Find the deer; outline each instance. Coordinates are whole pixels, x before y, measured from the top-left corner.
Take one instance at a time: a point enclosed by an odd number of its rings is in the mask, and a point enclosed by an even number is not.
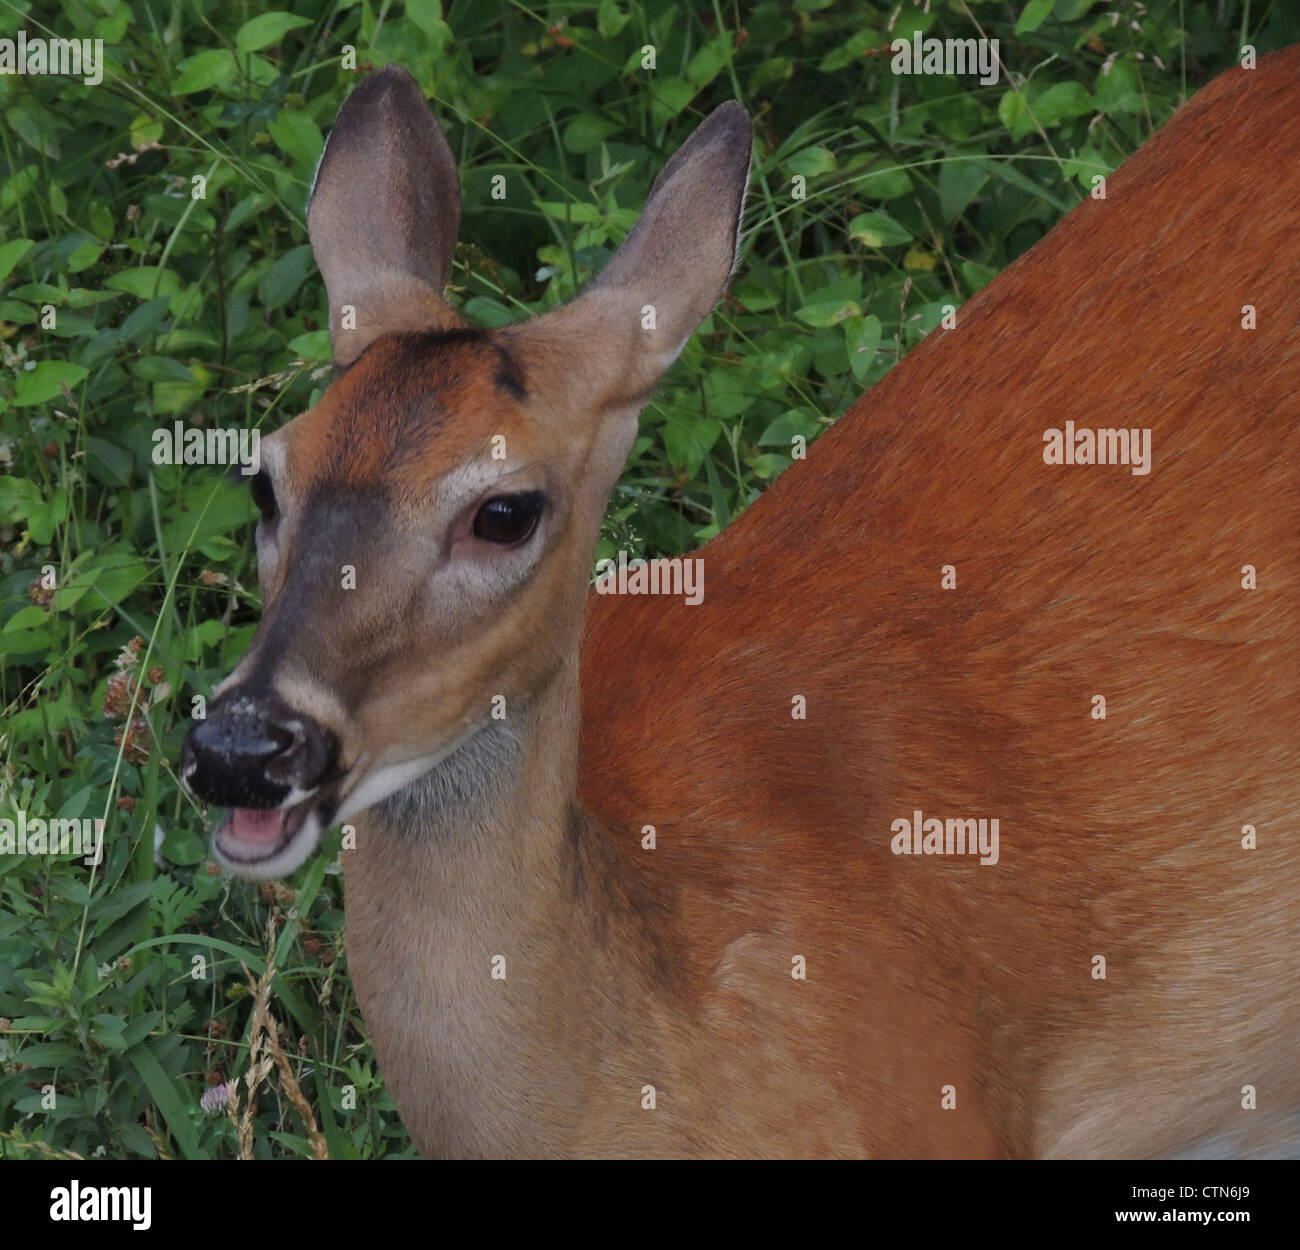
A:
[[[655,387],[723,293],[736,263],[753,136],[741,103],[718,106],[661,168],[635,225],[596,277],[567,304],[499,329],[471,326],[445,297],[461,210],[454,157],[415,79],[390,65],[355,86],[328,137],[309,200],[307,227],[328,297],[334,377],[316,404],[264,439],[253,491],[262,618],[246,652],[187,733],[180,772],[195,796],[229,810],[212,833],[216,860],[251,881],[290,875],[342,824],[347,959],[370,1042],[412,1142],[425,1157],[1152,1158],[1285,1152],[1300,1103],[1300,664],[1300,454],[1296,191],[1276,155],[1300,149],[1300,48],[1218,76],[1040,240],[868,390],[696,557],[706,570],[703,598],[593,593],[593,559],[604,512]],[[1150,435],[1146,471],[1102,454],[1117,430]]]

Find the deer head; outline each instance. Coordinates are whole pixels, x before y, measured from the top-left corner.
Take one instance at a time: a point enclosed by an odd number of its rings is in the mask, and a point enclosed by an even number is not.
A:
[[[323,154],[307,212],[311,240],[327,289],[336,378],[317,404],[262,442],[261,468],[250,484],[261,515],[256,535],[263,617],[249,648],[186,738],[181,774],[196,795],[232,810],[213,835],[216,855],[228,869],[255,880],[288,874],[314,852],[323,830],[404,789],[487,729],[495,697],[525,709],[562,674],[575,675],[581,619],[600,519],[635,435],[639,410],[722,291],[733,267],[751,145],[748,115],[734,102],[714,111],[664,167],[633,230],[595,281],[570,304],[522,324],[488,331],[470,326],[443,299],[461,210],[453,157],[412,77],[392,65],[363,81],[345,104]]]

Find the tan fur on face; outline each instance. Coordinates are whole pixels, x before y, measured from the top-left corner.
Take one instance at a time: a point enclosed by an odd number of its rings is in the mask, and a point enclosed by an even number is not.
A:
[[[520,699],[535,685],[536,672],[558,665],[580,617],[585,573],[581,551],[593,542],[601,507],[625,450],[624,438],[608,421],[576,420],[563,387],[532,391],[513,344],[476,332],[380,338],[328,391],[317,406],[268,440],[267,462],[282,515],[261,539],[265,625],[229,685],[262,668],[287,704],[313,716],[341,742],[341,769],[359,769],[352,785],[380,767],[440,754],[489,718],[492,696]],[[500,552],[483,543],[478,558],[466,558],[456,543],[484,498],[526,489],[541,489],[551,501],[535,538],[520,553]],[[431,652],[445,662],[408,669],[393,657]],[[526,577],[534,598],[523,602],[510,592]],[[356,569],[356,589],[341,588],[346,564]],[[338,524],[344,508],[352,508],[354,520]],[[526,649],[516,643],[524,629],[531,640]]]

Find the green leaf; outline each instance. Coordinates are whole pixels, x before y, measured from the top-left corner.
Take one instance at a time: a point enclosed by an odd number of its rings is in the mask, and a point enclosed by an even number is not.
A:
[[[792,457],[788,454],[769,452],[755,456],[746,462],[759,480],[767,481],[777,476],[790,467],[793,462]],[[703,535],[700,541],[704,541]]]
[[[67,267],[68,271],[72,273],[80,272],[94,265],[104,250],[103,244],[95,242],[89,242],[80,245],[71,252],[68,258]]]
[[[673,466],[684,470],[688,477],[693,477],[699,472],[705,456],[721,433],[721,422],[714,420],[673,414],[663,427],[664,446],[669,460]]]
[[[151,298],[140,304],[126,317],[121,326],[120,331],[123,341],[132,342],[144,338],[156,332],[161,325],[169,310],[171,295],[161,295],[155,298]]]
[[[236,76],[237,64],[230,50],[223,48],[207,49],[180,62],[180,71],[172,85],[173,94],[182,95],[210,89],[230,81]],[[283,16],[277,14],[262,16]]]
[[[267,309],[279,308],[291,300],[312,270],[314,262],[310,245],[304,244],[291,249],[278,259],[263,276],[258,287],[258,297]]]
[[[1044,201],[1063,215],[1069,211],[1073,205],[1040,186],[1005,159],[990,159],[985,164],[991,175]]]
[[[975,197],[988,179],[989,175],[987,168],[976,162],[965,160],[948,160],[941,166],[939,178],[940,209],[945,222],[953,222],[959,217]]]
[[[873,211],[857,215],[850,223],[848,231],[850,238],[868,247],[877,249],[909,242],[913,234],[887,213],[880,211]]]
[[[896,159],[886,157],[872,159],[866,168],[858,167],[852,178],[853,185],[866,197],[884,201],[896,199],[909,194],[912,190],[911,180],[907,172]]]
[[[161,269],[157,266],[137,266],[112,275],[103,284],[111,290],[122,291],[136,296],[141,299],[151,299],[157,295],[174,295],[182,288],[179,276],[171,269]]]
[[[1081,150],[1064,161],[1063,170],[1066,177],[1077,179],[1085,190],[1091,191],[1094,185],[1093,179],[1099,176],[1108,177],[1113,170],[1112,164],[1102,153],[1090,145],[1085,145]]]
[[[162,1011],[152,1011],[131,1020],[124,1029],[123,1036],[127,1046],[132,1047],[139,1045],[148,1035],[155,1028],[162,1022],[163,1015]]]
[[[695,86],[680,78],[671,77],[655,82],[652,88],[652,114],[657,124],[663,124],[675,118],[687,106],[696,93]]]
[[[606,138],[618,130],[617,124],[601,117],[589,114],[581,114],[567,125],[564,131],[563,140],[566,149],[577,154],[585,154],[593,150]]]
[[[473,322],[494,328],[509,324],[518,319],[517,314],[500,302],[487,296],[477,296],[467,300],[462,310]]]
[[[770,422],[758,439],[759,446],[778,446],[788,451],[792,448],[794,437],[798,435],[810,442],[822,428],[815,415],[804,409],[790,409]]]
[[[1014,88],[1005,92],[998,102],[998,114],[999,120],[1006,128],[1010,129],[1024,117],[1026,112],[1026,98],[1023,92]]]
[[[453,31],[443,19],[443,8],[441,0],[406,0],[404,4],[407,20],[430,39],[435,56],[441,54],[453,37]]]
[[[34,542],[42,546],[49,544],[58,525],[66,521],[68,509],[68,496],[65,487],[56,487],[52,495],[29,513],[28,520],[28,528]]]
[[[72,574],[55,593],[53,604],[56,611],[73,611],[80,615],[100,613],[105,607],[119,603],[148,575],[148,568],[143,562],[123,552],[104,556]]]
[[[710,83],[727,63],[730,57],[732,48],[732,40],[730,34],[719,34],[707,42],[692,56],[684,71],[686,79],[699,91]]]
[[[623,13],[615,0],[601,0],[597,12],[597,30],[603,39],[611,39],[621,31],[630,19],[629,15]]]
[[[1140,75],[1134,63],[1126,60],[1116,60],[1098,74],[1095,86],[1096,105],[1099,111],[1107,113],[1139,113],[1145,108],[1140,85]]]
[[[20,373],[15,384],[14,407],[31,406],[62,398],[62,386],[67,385],[69,389],[79,385],[87,377],[87,369],[71,362],[45,360],[38,363],[34,369]]]
[[[327,362],[331,359],[330,333],[326,330],[317,330],[298,335],[287,344],[288,350],[304,360]],[[469,311],[467,303],[465,312],[472,317],[473,313]]]
[[[187,367],[171,357],[157,356],[145,356],[136,361],[131,367],[132,374],[138,379],[148,382],[174,381],[194,383],[194,375]]]
[[[154,896],[162,879],[156,879],[143,882],[137,882],[110,891],[106,889],[97,894],[90,911],[91,917],[101,929],[115,922],[136,908],[144,908]]]
[[[33,240],[22,238],[18,238],[0,245],[0,283],[8,278],[15,266],[27,253],[33,246]]]
[[[107,1049],[121,1051],[126,1049],[126,1042],[122,1035],[126,1022],[125,1017],[112,1013],[99,1013],[94,1017],[90,1035],[95,1042]]]
[[[833,326],[849,317],[860,315],[861,309],[856,300],[838,300],[807,305],[797,310],[795,316],[804,323],[815,328],[823,328]]]
[[[2,633],[10,633],[23,629],[27,629],[48,623],[49,615],[46,610],[36,605],[30,605],[21,609],[5,622]],[[65,814],[60,812],[61,817]]]
[[[323,138],[320,130],[308,115],[301,111],[284,111],[268,125],[268,132],[277,145],[300,165],[314,167],[323,148]]]
[[[245,964],[258,976],[265,971],[265,959],[252,950],[241,947],[227,940],[196,933],[187,933],[174,935],[166,935],[144,940],[131,947],[123,956],[132,956],[142,950],[171,945],[189,946],[220,951]]]
[[[534,203],[544,214],[559,221],[579,225],[598,224],[603,222],[604,215],[598,206],[588,203],[572,201],[568,202],[544,201],[539,200]]]
[[[705,374],[703,382],[705,411],[712,417],[725,419],[737,416],[748,408],[752,400],[748,380],[741,371],[732,369],[714,369]]]
[[[1071,81],[1053,85],[1032,101],[1031,106],[1033,114],[1044,128],[1053,127],[1067,119],[1090,114],[1094,108],[1094,101],[1083,85],[1075,81]]]
[[[162,139],[163,128],[162,123],[148,114],[142,112],[136,114],[130,124],[129,134],[131,143],[134,148],[138,149],[150,142],[156,142]]]
[[[69,797],[63,804],[58,813],[58,819],[81,819],[96,789],[92,786],[85,786]]]
[[[851,371],[857,381],[865,383],[875,366],[875,354],[882,337],[882,327],[878,318],[872,314],[865,317],[846,320],[844,324],[846,344]]]
[[[53,643],[53,639],[49,624],[40,628],[14,631],[13,634],[0,632],[0,655],[11,656],[29,655],[47,650]]]
[[[9,321],[18,324],[29,324],[37,321],[37,313],[34,307],[16,300],[0,300],[0,321]]]
[[[44,1068],[63,1067],[70,1064],[80,1066],[84,1061],[84,1055],[75,1047],[66,1043],[50,1042],[35,1044],[23,1047],[14,1054],[14,1059],[33,1068]]]
[[[997,276],[997,270],[991,267],[979,264],[972,261],[963,261],[960,266],[965,283],[971,292],[975,292],[987,285]]]
[[[172,828],[166,834],[162,849],[163,855],[174,864],[187,866],[201,863],[208,855],[207,843],[193,830],[186,828]]]
[[[225,228],[226,233],[232,233],[247,221],[261,213],[273,203],[272,197],[260,192],[256,192],[242,199],[231,211],[226,221]]]
[[[862,60],[864,52],[882,43],[882,37],[878,29],[869,26],[856,32],[842,45],[833,49],[824,56],[818,67],[822,73],[832,73]]]
[[[108,557],[96,578],[87,600],[100,608],[121,602],[142,581],[148,576],[148,567],[142,562],[122,554]]]
[[[198,1158],[202,1155],[191,1121],[172,1081],[167,1076],[149,1047],[140,1047],[131,1054],[131,1060],[167,1124],[183,1155],[191,1159]]]
[[[787,162],[788,167],[795,173],[809,178],[832,172],[836,169],[836,159],[828,147],[817,145],[804,149],[790,157]]]
[[[41,489],[34,481],[5,474],[0,477],[0,520],[12,523],[24,518],[41,502]]]
[[[43,110],[33,102],[26,101],[8,109],[4,116],[11,130],[26,144],[43,155],[56,161],[60,154],[54,115]]]
[[[792,57],[774,57],[763,61],[752,73],[746,85],[748,94],[752,97],[757,95],[770,85],[793,77],[794,65]]]
[[[285,12],[267,12],[252,18],[241,26],[235,37],[236,50],[241,53],[254,52],[279,43],[289,31],[304,26],[311,25],[310,19]]]
[[[95,436],[88,436],[85,440],[88,470],[91,476],[110,486],[118,488],[127,486],[130,481],[133,463],[130,453],[105,439]]]
[[[40,175],[39,166],[30,164],[21,169],[10,173],[0,187],[0,212],[7,211],[27,196],[36,184]]]
[[[1014,32],[1017,36],[1036,31],[1053,9],[1054,0],[1029,0],[1015,26]]]

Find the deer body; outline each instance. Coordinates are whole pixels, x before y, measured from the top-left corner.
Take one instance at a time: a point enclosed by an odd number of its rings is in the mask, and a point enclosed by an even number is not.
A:
[[[345,853],[348,962],[381,1067],[412,1137],[427,1155],[1144,1156],[1175,1153],[1222,1133],[1226,1151],[1268,1149],[1300,1098],[1300,771],[1300,491],[1295,199],[1272,154],[1300,149],[1300,59],[1293,50],[1216,80],[1087,202],[901,363],[700,554],[708,576],[701,605],[668,597],[598,596],[583,598],[605,485],[573,508],[525,587],[551,604],[503,608],[502,644],[468,656],[422,640],[398,599],[348,625],[374,655],[364,681],[288,654],[285,602],[317,603],[277,556],[263,591],[277,601],[225,698],[269,671],[277,696],[338,734],[339,769],[415,716],[405,685],[440,706],[457,729],[424,733],[438,760],[356,812],[357,849]],[[362,410],[436,391],[446,415],[442,465],[503,422],[500,369],[558,413],[569,322],[480,342],[440,310],[424,344],[414,336],[432,304],[398,307],[287,444],[285,478],[305,500]],[[1067,425],[1150,429],[1152,469],[1044,463],[1044,432]],[[925,817],[997,819],[998,859],[896,853],[894,822]],[[638,304],[632,261],[670,263],[655,221],[658,183],[644,219],[600,281]],[[581,444],[571,482],[612,482],[630,439],[627,425]],[[425,472],[383,449],[410,437],[405,426],[355,458],[349,481]],[[647,388],[595,379],[585,403],[624,413]],[[475,709],[505,689],[512,713],[495,723]],[[463,622],[495,639],[495,613]],[[1242,305],[1258,309],[1258,328],[1242,329]],[[347,782],[329,814],[350,814]]]

